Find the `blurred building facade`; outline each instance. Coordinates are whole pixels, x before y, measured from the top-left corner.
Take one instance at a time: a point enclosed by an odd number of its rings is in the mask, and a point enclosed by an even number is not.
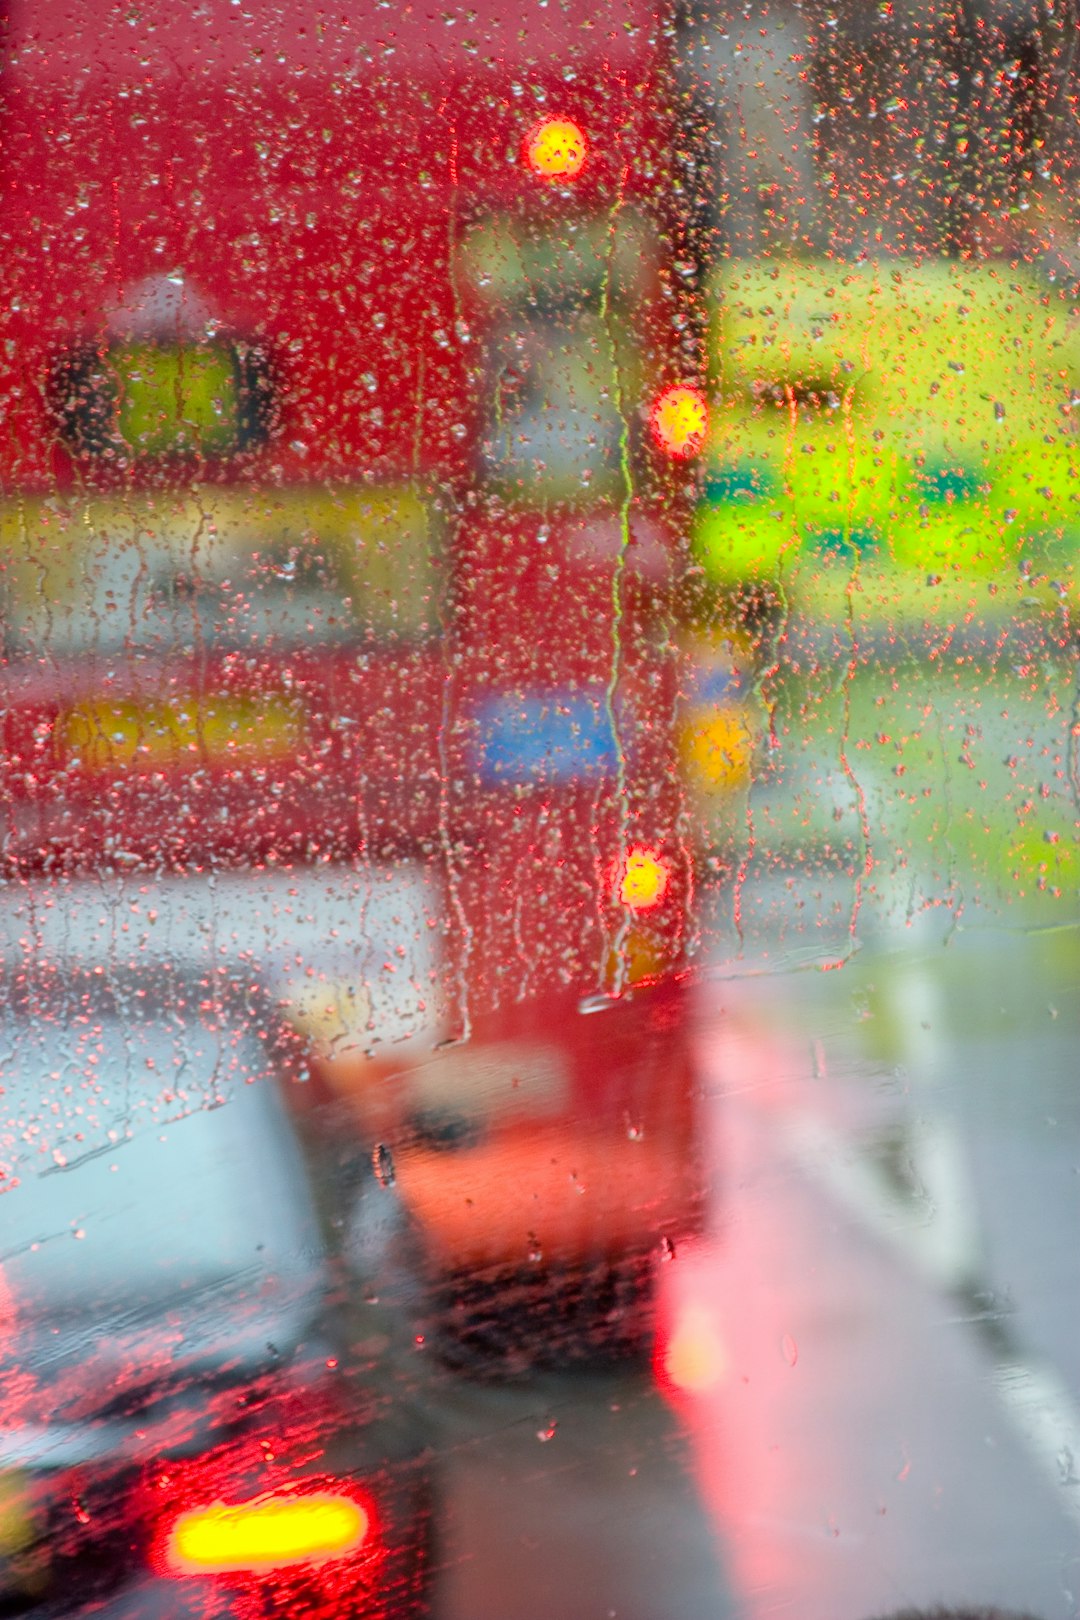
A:
[[[736,6],[725,0],[690,0],[682,14],[684,91],[690,108],[697,211],[711,256],[831,252],[845,258],[865,253],[973,252],[1077,258],[1069,172],[1075,172],[1077,0],[816,0],[760,0]]]

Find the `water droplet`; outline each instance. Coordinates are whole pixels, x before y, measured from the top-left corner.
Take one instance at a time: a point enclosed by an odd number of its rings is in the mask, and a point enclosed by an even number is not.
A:
[[[598,992],[582,997],[578,1004],[578,1013],[588,1015],[607,1011],[621,1004],[619,998],[606,992]]]
[[[784,1334],[782,1341],[782,1352],[789,1365],[794,1367],[798,1359],[798,1349],[796,1341],[792,1335]]]

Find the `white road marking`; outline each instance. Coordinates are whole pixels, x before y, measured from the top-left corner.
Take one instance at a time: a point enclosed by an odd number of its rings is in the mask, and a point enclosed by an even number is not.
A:
[[[807,1112],[786,1119],[780,1129],[785,1148],[806,1175],[821,1186],[931,1284],[949,1290],[972,1285],[982,1272],[976,1217],[959,1136],[950,1121],[921,1118],[911,1130],[911,1159],[924,1189],[917,1201],[889,1184],[861,1147]],[[991,1385],[1007,1418],[1045,1479],[1056,1490],[1063,1514],[1080,1527],[1080,1406],[1064,1379],[1049,1363],[1024,1355],[1019,1344],[1016,1355],[996,1362]]]

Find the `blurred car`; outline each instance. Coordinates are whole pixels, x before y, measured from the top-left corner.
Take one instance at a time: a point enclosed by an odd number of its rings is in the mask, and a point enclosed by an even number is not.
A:
[[[1077,605],[1080,516],[1075,463],[1080,344],[1067,290],[1010,263],[925,260],[750,262],[725,266],[713,278],[711,351],[717,383],[704,496],[695,521],[695,554],[711,585],[729,602],[764,605],[790,629],[805,621],[880,638],[928,633],[982,641],[1019,614],[1052,642],[1066,637]]]
[[[0,1613],[416,1615],[423,1612],[431,1473],[410,1400],[393,1372],[392,1333],[372,1308],[335,1292],[303,1160],[278,1089],[283,1048],[269,1004],[250,986],[224,978],[71,970],[8,977],[3,981],[0,1238]]]

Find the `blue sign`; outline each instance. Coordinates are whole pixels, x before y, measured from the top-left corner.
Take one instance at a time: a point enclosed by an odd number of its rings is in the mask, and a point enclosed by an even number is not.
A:
[[[617,745],[603,691],[587,695],[557,691],[548,694],[520,696],[498,695],[481,704],[475,713],[476,732],[474,745],[477,765],[484,780],[502,783],[563,783],[575,780],[613,774],[617,766]]]
[[[743,694],[744,682],[741,673],[723,661],[698,664],[691,668],[686,679],[686,699],[693,707],[721,707],[738,700]]]

